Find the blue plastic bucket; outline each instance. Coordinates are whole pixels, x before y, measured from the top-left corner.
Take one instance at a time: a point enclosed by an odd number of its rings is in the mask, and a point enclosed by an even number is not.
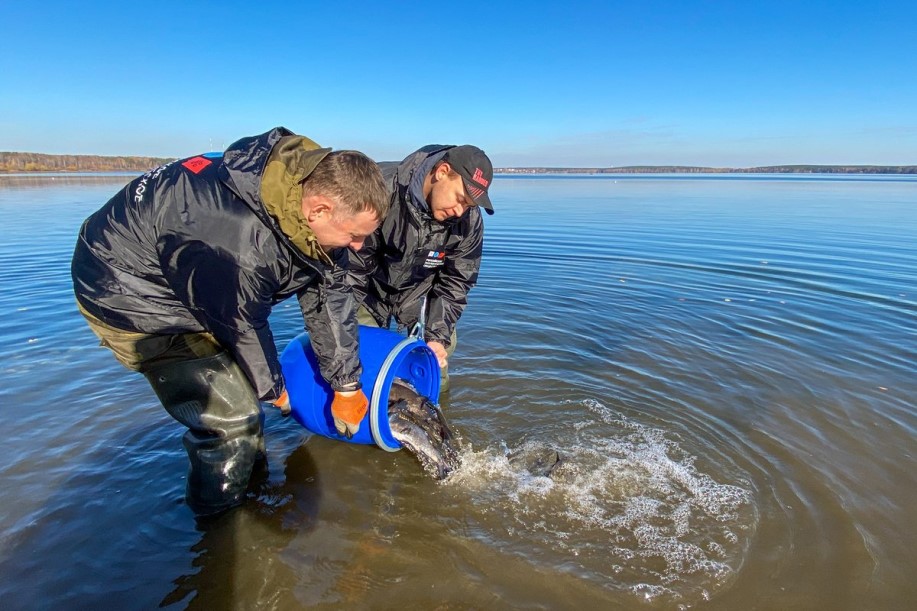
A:
[[[363,367],[362,381],[363,389],[370,402],[367,414],[357,434],[349,439],[337,433],[331,413],[331,404],[334,393],[319,372],[319,366],[307,333],[299,334],[282,352],[280,360],[291,405],[291,416],[308,430],[318,435],[359,444],[374,444],[387,451],[398,451],[402,446],[391,434],[388,418],[388,400],[393,380],[398,377],[412,384],[417,392],[438,403],[440,387],[440,371],[436,357],[423,341],[414,337],[405,337],[386,329],[364,326],[359,326],[360,356]]]

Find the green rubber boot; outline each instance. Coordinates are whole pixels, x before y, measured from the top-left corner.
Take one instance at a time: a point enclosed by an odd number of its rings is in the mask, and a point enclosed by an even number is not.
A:
[[[260,403],[242,371],[227,353],[222,352],[214,356],[172,363],[150,370],[145,375],[168,413],[176,420],[188,428],[182,440],[190,461],[186,492],[188,504],[197,515],[210,515],[224,511],[242,502],[256,461],[264,459],[263,415]]]

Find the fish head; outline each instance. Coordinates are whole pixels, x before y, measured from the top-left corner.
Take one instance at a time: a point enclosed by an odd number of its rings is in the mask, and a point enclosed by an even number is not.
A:
[[[396,379],[392,385],[388,405],[389,423],[393,437],[418,458],[424,468],[440,480],[459,467],[458,438],[452,430],[439,407],[427,398],[420,395],[407,383]]]

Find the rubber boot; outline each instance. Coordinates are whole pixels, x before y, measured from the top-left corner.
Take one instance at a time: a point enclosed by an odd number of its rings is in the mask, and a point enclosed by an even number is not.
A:
[[[190,464],[186,490],[187,503],[197,515],[209,515],[221,512],[242,502],[256,461],[264,458],[263,415],[260,404],[243,372],[226,352],[214,356],[172,363],[150,370],[145,375],[168,413],[189,429],[184,435],[183,444],[188,454]]]

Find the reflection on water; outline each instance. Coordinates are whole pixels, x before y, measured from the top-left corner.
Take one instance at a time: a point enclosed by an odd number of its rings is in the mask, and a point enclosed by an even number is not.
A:
[[[283,468],[283,477],[274,482],[267,474],[255,475],[249,500],[243,508],[223,515],[198,521],[198,527],[201,537],[190,549],[195,555],[191,563],[195,570],[174,580],[175,587],[159,603],[160,608],[172,605],[195,609],[232,608],[296,607],[296,602],[290,592],[297,582],[298,574],[295,563],[288,563],[278,551],[289,547],[297,537],[305,537],[315,530],[321,498],[321,477],[306,446],[300,446],[290,453]]]
[[[7,192],[17,190],[40,190],[46,192],[51,188],[72,187],[78,187],[82,188],[99,185],[112,185],[115,190],[119,184],[125,184],[143,172],[126,172],[124,173],[52,173],[30,174],[0,174],[0,188]],[[114,193],[109,193],[109,197]]]
[[[467,443],[462,469],[444,483],[427,478],[412,456],[312,437],[292,421],[267,414],[268,471],[255,482],[245,506],[209,522],[196,522],[183,503],[185,461],[180,428],[163,411],[142,377],[125,372],[94,340],[73,306],[68,265],[79,224],[131,177],[0,177],[0,391],[8,459],[0,464],[0,595],[6,608],[52,607],[430,608],[618,608],[811,609],[898,609],[917,601],[917,534],[910,526],[917,499],[917,462],[914,455],[917,342],[917,181],[909,177],[497,177],[492,190],[499,212],[488,219],[483,273],[459,328],[460,344],[451,364],[453,388],[441,403]],[[509,457],[556,448],[565,461],[548,477],[534,475]],[[281,347],[302,329],[296,305],[278,307],[271,321]]]

